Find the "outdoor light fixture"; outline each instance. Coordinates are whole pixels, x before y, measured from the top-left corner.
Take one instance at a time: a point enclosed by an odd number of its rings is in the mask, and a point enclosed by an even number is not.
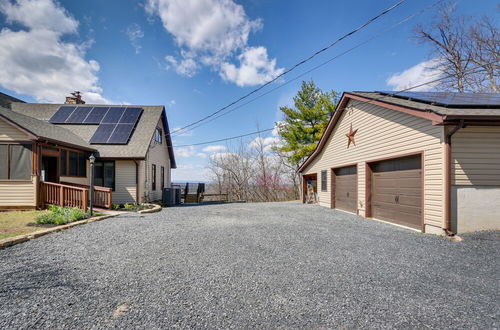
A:
[[[93,194],[94,186],[94,169],[95,157],[92,153],[90,157],[89,156],[90,166],[90,187],[89,192],[90,216],[93,216],[93,200],[94,192]]]

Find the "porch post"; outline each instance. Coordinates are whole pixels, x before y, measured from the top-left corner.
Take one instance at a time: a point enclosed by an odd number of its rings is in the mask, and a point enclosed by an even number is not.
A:
[[[90,166],[90,186],[89,193],[90,197],[89,198],[90,212],[90,216],[94,215],[93,214],[93,206],[94,186],[94,166],[95,158],[93,154],[91,154],[90,158],[89,156]]]

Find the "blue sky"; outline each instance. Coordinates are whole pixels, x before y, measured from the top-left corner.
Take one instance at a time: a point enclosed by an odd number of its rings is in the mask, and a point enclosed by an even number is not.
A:
[[[165,104],[171,128],[181,127],[214,111],[246,93],[396,2],[363,0],[353,1],[250,0],[246,1],[220,0],[88,0],[84,1],[24,0],[0,0],[0,91],[33,102],[63,102],[65,95],[74,90],[82,91],[87,102],[106,103]],[[306,80],[313,79],[321,89],[339,91],[397,89],[426,80],[425,75],[430,74],[423,64],[430,60],[428,48],[416,43],[411,32],[416,23],[428,24],[436,11],[432,9],[363,46],[302,78]],[[280,119],[279,105],[288,105],[301,84],[299,79],[219,119],[180,136],[174,136],[174,144],[186,144],[238,135],[273,126]],[[345,50],[433,3],[429,0],[409,0],[388,15],[326,52],[271,86],[276,87],[308,69]],[[174,180],[206,180],[205,166],[211,153],[224,151],[224,145],[217,144],[211,147],[180,148],[175,151],[179,168],[173,172]],[[494,1],[486,0],[466,1],[457,1],[457,13],[474,16],[499,12]]]

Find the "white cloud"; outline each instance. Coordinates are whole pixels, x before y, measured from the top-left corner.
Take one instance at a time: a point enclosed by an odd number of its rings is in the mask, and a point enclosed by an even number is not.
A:
[[[68,93],[77,90],[81,91],[84,99],[89,103],[110,103],[102,95],[102,90],[99,85],[97,73],[100,68],[98,62],[85,59],[86,49],[90,46],[91,42],[80,44],[62,41],[62,37],[67,34],[77,33],[78,21],[71,17],[66,10],[51,0],[18,0],[14,3],[9,0],[0,0],[0,12],[4,14],[8,23],[20,25],[23,29],[12,30],[4,27],[0,32],[0,85],[17,93],[31,95],[39,101],[62,102]]]
[[[267,50],[264,46],[247,48],[243,53],[237,56],[241,66],[237,67],[231,63],[226,62],[222,64],[220,75],[224,80],[236,83],[240,87],[259,85],[268,81],[283,73],[284,69],[280,68],[276,68],[276,59],[269,60],[268,57]]]
[[[394,90],[403,90],[413,86],[416,86],[439,78],[442,73],[437,67],[439,64],[439,59],[432,59],[420,63],[402,72],[393,75],[385,82]],[[425,91],[432,90],[437,84],[437,82],[418,87],[411,90],[412,91]]]
[[[188,77],[190,77],[194,76],[197,72],[199,66],[198,65],[192,58],[186,58],[179,60],[178,60],[174,57],[170,55],[165,56],[165,58],[167,62],[167,68],[173,67],[176,72],[180,75]]]
[[[172,182],[182,182],[191,181],[189,182],[198,181],[208,181],[210,174],[208,169],[204,165],[189,163],[191,164],[178,164],[177,168],[172,170]]]
[[[208,146],[202,149],[204,152],[211,153],[216,153],[224,151],[228,148],[227,147],[222,145],[211,145],[213,146]]]
[[[144,38],[144,33],[141,28],[137,23],[132,23],[132,24],[128,26],[126,33],[131,43],[135,50],[135,54],[139,54],[142,47],[140,44],[140,39]]]
[[[183,147],[175,148],[174,152],[177,157],[184,158],[196,157],[203,158],[207,158],[207,154],[200,152],[198,152],[194,146],[190,146],[188,147]]]
[[[241,86],[261,84],[262,80],[274,75],[280,69],[276,69],[276,60],[269,60],[266,49],[262,47],[248,48],[249,34],[262,28],[262,23],[260,19],[252,20],[247,17],[243,7],[232,0],[148,0],[146,4],[146,11],[151,15],[159,16],[166,31],[171,34],[180,50],[179,56],[167,55],[165,59],[169,67],[173,68],[178,74],[189,77],[194,76],[203,65],[217,71],[228,81],[235,82]],[[240,64],[239,69],[227,61],[238,52],[244,52],[239,56]]]
[[[257,137],[248,144],[249,148],[256,149],[256,148],[260,148],[262,145],[264,153],[265,152],[269,152],[273,150],[271,149],[276,146],[279,146],[281,141],[280,138],[276,137],[272,136],[274,137],[265,137],[267,138],[261,137]]]
[[[175,155],[179,157],[190,157],[196,154],[196,149],[192,146],[188,147],[185,147],[175,148]]]
[[[70,33],[74,33],[77,31],[78,23],[65,9],[59,6],[51,0],[17,0],[17,3],[13,3],[7,0],[2,0],[0,3],[0,11],[6,15],[7,21],[9,23],[18,23],[30,29],[37,30],[47,30],[57,32],[61,34]]]

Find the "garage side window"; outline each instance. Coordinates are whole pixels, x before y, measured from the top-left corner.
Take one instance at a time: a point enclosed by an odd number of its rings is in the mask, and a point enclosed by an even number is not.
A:
[[[327,192],[327,170],[323,170],[322,172],[321,170],[321,191],[323,192]]]

